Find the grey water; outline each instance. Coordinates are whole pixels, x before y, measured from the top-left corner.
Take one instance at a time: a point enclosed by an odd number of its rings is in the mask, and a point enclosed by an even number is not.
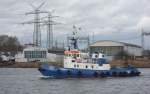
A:
[[[121,77],[113,78],[115,77],[109,78],[95,78],[89,79],[78,78],[70,79],[72,78],[66,79],[43,79],[43,78],[36,68],[0,68],[0,94],[150,94],[150,69],[140,69],[141,73],[142,71],[142,76],[136,77]]]

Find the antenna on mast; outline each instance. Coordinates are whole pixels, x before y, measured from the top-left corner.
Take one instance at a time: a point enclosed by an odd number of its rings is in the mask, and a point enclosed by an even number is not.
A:
[[[67,41],[69,49],[70,49],[70,47],[73,49],[78,49],[78,41],[83,41],[81,40],[86,41],[88,42],[88,47],[89,45],[89,37],[80,37],[78,34],[78,30],[81,30],[81,28],[77,28],[74,24],[73,28],[73,32],[72,35],[71,35],[67,37]],[[70,45],[69,46],[69,44],[70,44]]]

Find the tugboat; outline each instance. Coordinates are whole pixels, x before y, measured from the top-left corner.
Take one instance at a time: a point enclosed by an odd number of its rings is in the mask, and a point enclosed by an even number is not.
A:
[[[73,33],[74,35],[71,39],[73,47],[73,49],[71,49],[69,48],[68,50],[64,51],[64,62],[63,67],[51,66],[50,66],[47,64],[43,64],[39,67],[39,71],[40,71],[42,75],[55,78],[82,78],[99,77],[125,77],[134,76],[138,76],[140,75],[140,71],[136,68],[132,66],[128,65],[127,67],[111,67],[109,63],[107,61],[104,54],[96,52],[91,55],[88,55],[88,53],[84,53],[77,49],[78,48],[77,43],[78,38],[75,35],[75,33]]]

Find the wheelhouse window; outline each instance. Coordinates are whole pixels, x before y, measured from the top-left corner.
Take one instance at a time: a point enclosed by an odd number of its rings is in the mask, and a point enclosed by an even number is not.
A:
[[[76,54],[73,54],[73,58],[76,58]]]
[[[78,54],[75,56],[80,57],[80,55]]]

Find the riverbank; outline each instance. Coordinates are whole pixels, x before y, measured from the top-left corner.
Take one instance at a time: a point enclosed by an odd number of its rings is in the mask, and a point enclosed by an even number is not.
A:
[[[114,60],[110,62],[109,62],[111,66],[122,66],[120,67],[128,65],[129,64],[139,68],[150,68],[150,60],[130,60],[126,61],[120,60]],[[0,66],[0,68],[37,68],[42,64],[44,63],[38,62],[25,62],[27,63],[21,62],[4,62],[2,63],[1,61]],[[47,64],[57,66],[61,66],[59,67],[63,66],[63,63],[61,62],[46,62]]]
[[[45,64],[41,62],[25,62],[27,63],[23,62],[6,62],[8,63],[4,62],[2,63],[0,63],[0,68],[38,68],[41,64]],[[47,64],[57,66],[62,66],[62,63],[57,63],[59,62],[55,63],[57,62],[46,62]]]
[[[126,61],[122,60],[114,60],[110,62],[111,66],[125,66],[130,65],[134,66],[138,68],[150,68],[150,60],[130,60]]]

